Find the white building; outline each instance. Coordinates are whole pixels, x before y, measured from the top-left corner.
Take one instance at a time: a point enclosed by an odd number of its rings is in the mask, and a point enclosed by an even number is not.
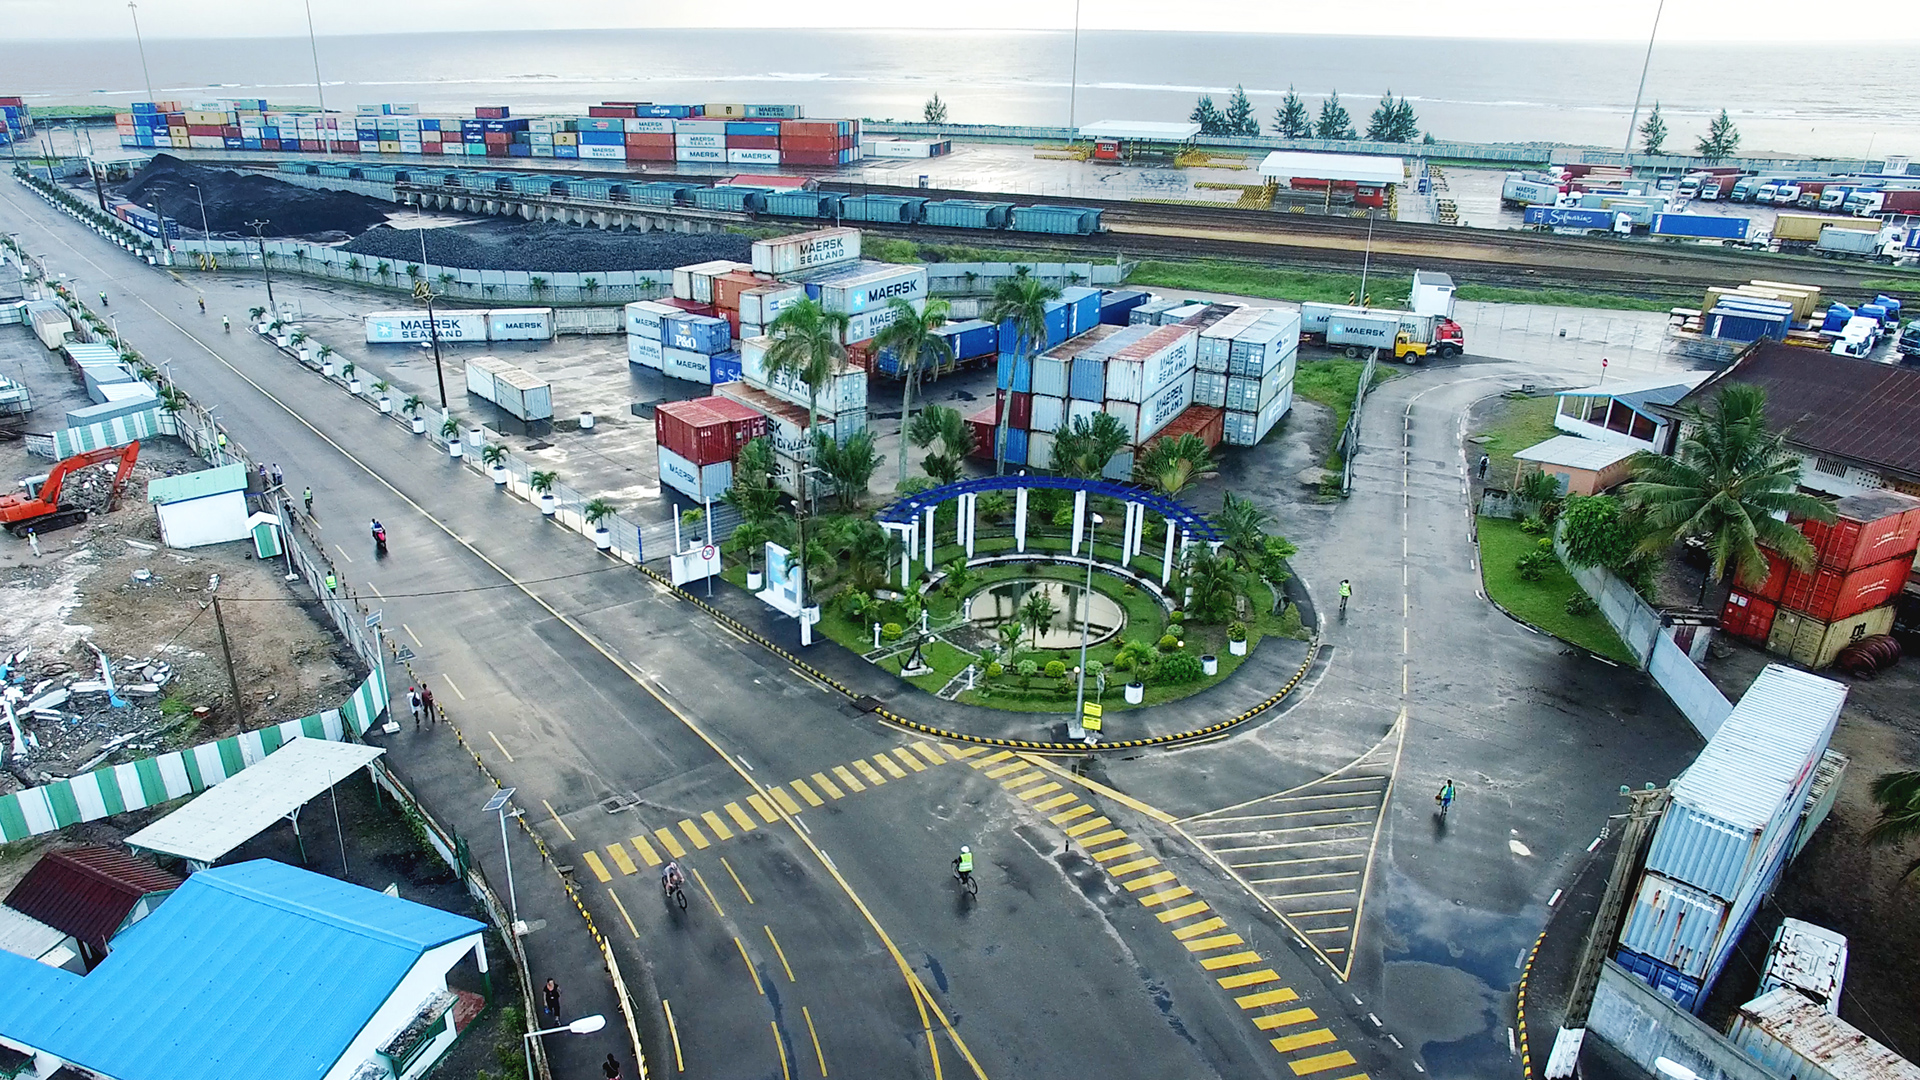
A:
[[[249,512],[246,501],[247,469],[243,464],[231,464],[197,472],[158,478],[148,484],[148,501],[156,506],[162,539],[169,547],[186,548],[228,542],[245,538],[250,535]]]

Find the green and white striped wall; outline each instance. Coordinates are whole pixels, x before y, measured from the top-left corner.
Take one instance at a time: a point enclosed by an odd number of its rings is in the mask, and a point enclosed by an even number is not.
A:
[[[61,458],[104,447],[123,446],[132,441],[148,439],[160,434],[172,433],[174,426],[157,407],[93,424],[56,430],[52,434],[50,450],[52,457]]]
[[[349,730],[356,736],[363,734],[386,705],[386,686],[382,674],[376,669],[339,708],[148,759],[108,767],[65,780],[0,796],[0,841],[14,841],[198,793],[258,762],[292,738],[301,736],[341,741]]]

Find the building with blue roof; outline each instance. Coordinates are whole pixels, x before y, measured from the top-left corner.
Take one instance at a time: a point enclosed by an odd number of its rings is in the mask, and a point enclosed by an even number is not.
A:
[[[471,956],[474,971],[485,977],[484,925],[474,920],[266,859],[194,873],[155,913],[114,938],[112,953],[85,976],[0,951],[0,1047],[33,1057],[23,1076],[48,1077],[65,1064],[116,1080],[409,1080],[433,1065],[475,1010],[479,996],[449,988],[447,974]]]
[[[1616,379],[1593,386],[1559,391],[1554,426],[1567,434],[1617,446],[1663,454],[1672,452],[1678,428],[1671,416],[1657,411],[1658,407],[1674,405],[1708,377],[1706,371],[1636,379]]]

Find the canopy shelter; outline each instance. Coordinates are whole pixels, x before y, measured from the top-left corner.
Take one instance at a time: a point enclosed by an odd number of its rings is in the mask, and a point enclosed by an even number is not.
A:
[[[301,737],[292,740],[262,760],[202,793],[182,808],[126,838],[129,847],[181,858],[202,868],[210,866],[284,817],[292,822],[298,836],[297,814],[306,803],[386,752],[380,747]]]
[[[1169,122],[1105,120],[1079,127],[1078,134],[1083,138],[1175,143],[1188,141],[1200,133],[1202,125],[1192,122]]]
[[[1399,157],[1368,155],[1288,151],[1273,151],[1263,160],[1259,170],[1262,176],[1282,180],[1300,178],[1377,185],[1401,184],[1406,180],[1403,162]]]

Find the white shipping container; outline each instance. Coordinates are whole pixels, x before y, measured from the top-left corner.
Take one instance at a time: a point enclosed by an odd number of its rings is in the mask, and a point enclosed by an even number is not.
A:
[[[677,132],[675,138],[676,150],[697,149],[713,149],[726,150],[725,131],[713,133],[706,132],[684,133]]]
[[[783,311],[794,303],[807,297],[804,287],[799,285],[763,285],[743,291],[739,298],[739,310],[742,326],[740,337],[745,338],[759,335],[746,333],[746,326],[764,326],[771,323]]]
[[[466,360],[464,376],[467,392],[490,402],[497,402],[496,373],[513,366],[496,356],[476,356]]]
[[[1226,402],[1227,384],[1227,376],[1223,373],[1197,370],[1195,378],[1194,400],[1196,404],[1224,408]]]
[[[654,301],[641,301],[627,304],[625,308],[626,326],[628,334],[648,337],[658,341],[662,333],[661,319],[681,313],[680,309]]]
[[[1831,1014],[1838,1016],[1840,994],[1844,983],[1849,951],[1846,937],[1831,930],[1797,919],[1786,918],[1774,935],[1759,989],[1761,994],[1783,986],[1797,990],[1821,1005]]]
[[[1284,384],[1282,377],[1285,373],[1275,370],[1262,379],[1228,376],[1225,408],[1235,411],[1257,412],[1276,396]]]
[[[1117,421],[1127,437],[1129,446],[1138,444],[1137,434],[1140,418],[1140,405],[1131,402],[1111,400],[1104,403],[1103,410]]]
[[[1808,1080],[1920,1080],[1920,1068],[1792,989],[1780,987],[1739,1007],[1728,1034],[1730,1041],[1777,1076]]]
[[[629,363],[656,370],[661,370],[663,365],[662,346],[658,339],[630,333],[627,338],[628,357]]]
[[[843,344],[852,344],[871,339],[898,320],[899,312],[891,304],[849,316],[848,328],[843,339]],[[916,298],[907,302],[915,312],[924,312],[926,302],[925,298]]]
[[[495,403],[509,414],[523,421],[549,420],[553,417],[551,387],[546,380],[517,367],[510,367],[495,373],[494,379],[496,394]]]
[[[661,369],[666,376],[702,384],[711,384],[711,361],[709,355],[691,351],[664,347],[661,351],[662,362]]]
[[[726,159],[729,164],[746,165],[778,165],[781,159],[779,150],[771,148],[730,148],[726,152]]]
[[[1030,428],[1036,432],[1054,432],[1059,430],[1065,422],[1066,408],[1066,399],[1061,396],[1036,393],[1031,400]]]
[[[1048,395],[1063,398],[1069,394],[1069,376],[1072,361],[1042,355],[1033,359],[1032,392],[1037,395]]]
[[[626,160],[626,147],[622,145],[584,145],[578,145],[578,157],[582,159],[611,160]]]
[[[949,143],[945,140],[916,140],[881,139],[861,142],[860,147],[863,156],[880,159],[912,159],[932,157],[944,152]]]
[[[623,118],[623,128],[625,133],[636,134],[674,134],[675,121],[670,118],[631,118]]]
[[[680,119],[673,121],[673,130],[676,135],[705,133],[724,135],[726,130],[726,120]]]
[[[1236,412],[1228,411],[1224,418],[1224,441],[1231,445],[1250,446],[1258,444],[1290,409],[1293,391],[1291,382],[1264,408],[1259,413]]]
[[[1243,308],[1229,314],[1200,333],[1196,353],[1197,368],[1203,371],[1225,371],[1231,341],[1235,334],[1252,325],[1259,317],[1260,309]]]
[[[1102,412],[1102,403],[1078,399],[1068,399],[1067,404],[1067,412],[1064,427],[1070,429],[1072,425],[1082,418],[1086,418],[1090,423],[1092,417]],[[1130,437],[1132,429],[1130,425],[1127,428]]]
[[[928,294],[928,277],[926,269],[920,266],[867,263],[862,271],[820,281],[818,285],[819,299],[825,311],[854,314],[886,306],[889,299],[924,300]]]
[[[756,241],[751,246],[751,267],[757,273],[784,275],[857,261],[861,253],[861,235],[858,229],[837,227]],[[805,294],[804,286],[795,285],[791,287]],[[744,302],[742,312],[744,318],[746,314]]]
[[[673,272],[673,294],[676,298],[709,304],[713,302],[713,279],[735,271],[752,269],[749,265],[728,260],[713,260],[677,268]]]
[[[1262,377],[1298,352],[1301,319],[1299,313],[1267,308],[1261,318],[1252,326],[1235,337],[1229,350],[1229,372],[1235,375]]]
[[[726,150],[721,148],[676,147],[675,158],[677,162],[700,163],[724,163],[726,159]]]
[[[770,374],[766,367],[766,351],[774,342],[766,336],[742,340],[739,344],[743,378],[748,385],[761,389],[776,398],[804,408],[808,407],[809,386],[788,373]],[[813,407],[819,414],[832,415],[865,410],[867,405],[867,373],[860,368],[847,366],[835,373],[819,391]]]
[[[1052,469],[1052,455],[1056,439],[1054,432],[1035,430],[1030,432],[1028,439],[1028,447],[1027,464],[1032,467]]]
[[[528,122],[528,129],[529,133],[550,135],[562,129],[561,122],[551,119],[533,119]]]
[[[436,333],[440,340],[446,342],[487,340],[487,320],[485,311],[437,312],[430,325],[425,311],[372,312],[365,316],[366,343],[430,342]]]
[[[553,313],[552,308],[519,308],[515,309],[496,309],[486,312],[489,341],[550,340],[555,336]]]
[[[1106,399],[1140,402],[1153,398],[1169,383],[1194,369],[1197,334],[1189,327],[1162,327],[1142,338],[1136,343],[1120,350],[1106,362]],[[1192,383],[1188,380],[1189,397]]]
[[[720,499],[731,485],[732,475],[732,461],[722,461],[702,467],[661,445],[658,449],[658,472],[662,484],[676,490],[698,502]]]
[[[1192,403],[1195,372],[1190,367],[1157,391],[1139,407],[1139,420],[1136,442],[1145,443],[1174,420]]]

